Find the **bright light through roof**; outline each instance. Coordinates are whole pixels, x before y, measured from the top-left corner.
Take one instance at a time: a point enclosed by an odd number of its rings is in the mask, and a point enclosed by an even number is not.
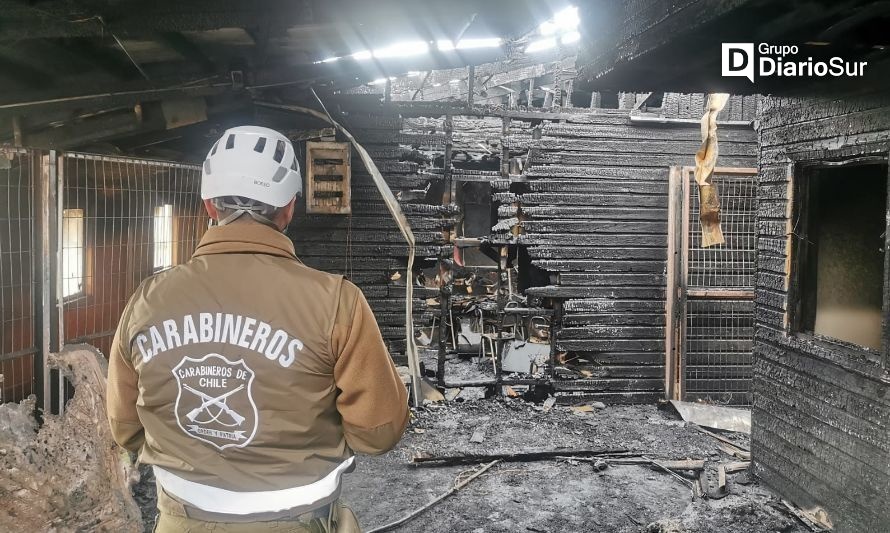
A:
[[[572,31],[574,32],[567,33],[561,36],[560,40],[562,44],[569,44],[574,43],[580,40],[581,36],[578,31]]]
[[[373,50],[373,57],[379,58],[404,57],[418,55],[428,52],[429,44],[424,41],[403,41],[381,48]]]
[[[493,38],[485,38],[463,39],[457,43],[456,48],[461,49],[488,48],[500,46],[502,39],[495,37]]]
[[[553,48],[557,45],[556,40],[553,36],[549,38],[541,39],[530,43],[525,50],[526,53],[533,53]]]
[[[363,50],[352,54],[351,57],[356,60],[365,60],[369,59],[373,56],[372,55],[371,51],[367,50]]]
[[[461,50],[483,48],[491,48],[500,46],[502,43],[502,39],[497,37],[493,37],[489,38],[480,38],[462,39],[456,44],[449,40],[440,40],[436,42],[438,50],[443,51],[451,51],[456,49]]]
[[[574,31],[578,26],[580,22],[576,6],[570,6],[556,13],[552,19],[543,23],[539,27],[539,32],[543,35],[547,36],[562,33],[566,33]]]

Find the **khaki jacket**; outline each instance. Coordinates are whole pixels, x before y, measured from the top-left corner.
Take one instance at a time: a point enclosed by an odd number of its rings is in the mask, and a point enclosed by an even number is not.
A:
[[[341,278],[306,267],[297,260],[291,240],[269,227],[249,221],[208,229],[190,261],[145,280],[124,309],[110,355],[107,409],[114,439],[127,449],[139,452],[141,462],[154,465],[159,480],[171,494],[208,490],[209,500],[223,499],[230,492],[280,495],[303,486],[336,485],[336,492],[312,501],[326,503],[339,495],[339,474],[351,468],[353,451],[376,455],[392,449],[401,437],[408,419],[406,391],[387,352],[373,314],[359,288]],[[167,487],[159,472],[188,488]],[[188,495],[177,494],[189,503]]]

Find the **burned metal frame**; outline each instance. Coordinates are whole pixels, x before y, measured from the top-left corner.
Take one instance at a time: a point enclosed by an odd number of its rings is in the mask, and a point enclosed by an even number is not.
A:
[[[60,335],[58,317],[53,312],[58,302],[57,294],[59,257],[56,251],[59,240],[58,199],[57,157],[55,151],[50,150],[48,154],[41,157],[41,192],[40,196],[41,230],[41,348],[39,375],[41,379],[41,401],[45,412],[51,412],[52,408],[51,372],[48,362],[49,354],[58,351]]]
[[[33,349],[3,355],[5,357],[33,357],[29,363],[30,381],[22,385],[23,390],[32,391],[38,396],[39,405],[45,413],[61,413],[73,390],[59,370],[52,368],[49,362],[51,354],[58,353],[67,342],[92,342],[100,338],[109,340],[117,321],[117,316],[106,317],[111,327],[72,339],[66,337],[65,314],[69,307],[77,305],[86,296],[79,296],[76,300],[66,301],[63,295],[64,262],[62,223],[68,182],[78,176],[65,173],[65,160],[93,161],[107,165],[152,165],[157,168],[170,169],[176,174],[168,176],[166,182],[172,189],[163,194],[173,196],[175,187],[185,182],[184,168],[197,173],[200,167],[175,163],[77,153],[15,149],[10,152],[24,159],[31,176],[28,198],[20,197],[20,202],[27,203],[27,211],[33,219],[31,231],[25,231],[20,227],[17,237],[23,246],[27,244],[33,257],[29,263],[19,265],[19,269],[29,269],[33,290],[25,294],[25,290],[20,290],[18,305],[27,306],[31,313],[30,320],[33,325]],[[196,235],[200,227],[196,219],[189,219],[190,223],[181,222],[190,212],[175,212],[177,221],[173,228],[177,235],[189,236],[190,241],[185,246],[196,245]],[[109,287],[103,287],[102,293],[128,300],[129,294],[123,285],[122,274],[117,272],[118,279],[110,281]],[[121,185],[107,182],[103,179],[94,184],[95,194],[104,196],[125,189]],[[122,223],[121,213],[108,212],[110,223],[120,230]],[[155,271],[150,263],[147,269],[133,274],[137,276],[149,275]],[[140,206],[142,218],[152,218],[153,212],[146,211],[147,207]],[[190,195],[195,207],[199,206],[198,195]],[[106,242],[101,245],[107,250],[113,246]],[[143,200],[144,194],[129,199]],[[191,254],[179,254],[180,260]],[[95,224],[97,214],[90,214]],[[10,242],[14,236],[10,226]],[[109,261],[120,265],[126,262]],[[197,193],[197,180],[193,191]],[[129,214],[137,213],[133,208]],[[152,256],[145,256],[149,262]]]
[[[0,190],[4,193],[0,207],[0,297],[0,402],[24,400],[30,392],[29,381],[40,371],[39,358],[41,336],[40,319],[36,310],[40,302],[40,262],[41,236],[39,204],[40,200],[40,155],[28,150],[8,147],[0,151]]]

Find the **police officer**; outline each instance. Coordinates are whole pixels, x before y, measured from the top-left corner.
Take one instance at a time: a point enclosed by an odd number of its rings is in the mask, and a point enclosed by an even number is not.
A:
[[[287,137],[267,128],[244,126],[228,129],[210,151],[203,165],[201,193],[207,213],[217,224],[206,232],[190,261],[144,280],[124,309],[110,354],[107,409],[114,439],[152,467],[157,481],[159,517],[155,531],[359,531],[354,514],[339,501],[342,474],[353,470],[354,452],[381,454],[397,445],[408,419],[406,391],[390,359],[373,314],[359,288],[342,278],[309,268],[297,260],[292,242],[282,233],[293,216],[296,198],[302,192],[302,178],[294,150]]]

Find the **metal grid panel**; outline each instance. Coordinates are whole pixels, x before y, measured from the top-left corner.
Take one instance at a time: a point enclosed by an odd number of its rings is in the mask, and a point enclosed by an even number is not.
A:
[[[707,248],[701,248],[701,228],[699,220],[699,200],[695,183],[691,183],[688,273],[688,288],[737,288],[750,289],[754,286],[756,191],[756,178],[752,176],[736,176],[714,175],[713,180],[717,187],[721,205],[721,227],[726,241],[724,245]]]
[[[690,299],[687,304],[686,361],[686,386],[687,400],[701,400],[713,403],[745,405],[750,404],[750,388],[752,373],[753,325],[753,300],[702,300]]]
[[[688,296],[686,324],[686,360],[685,387],[687,400],[702,400],[716,403],[746,405],[751,404],[751,390],[753,335],[753,292],[755,267],[756,197],[756,176],[720,175],[716,173],[713,179],[719,192],[721,205],[721,225],[726,242],[722,245],[708,248],[701,247],[701,231],[699,219],[699,200],[694,181],[690,184],[690,218],[688,268]],[[705,290],[704,296],[696,296],[696,292]]]
[[[36,330],[37,326],[37,310],[35,299],[38,289],[38,282],[35,272],[35,257],[39,252],[35,238],[35,218],[34,157],[28,152],[19,150],[11,151],[0,152],[0,246],[0,330],[0,372],[2,379],[0,386],[0,402],[6,401],[15,402],[22,400],[32,392],[34,357],[38,351]]]
[[[65,343],[88,342],[107,354],[122,311],[130,297],[142,280],[156,273],[188,260],[206,229],[208,220],[200,199],[200,167],[171,163],[124,158],[114,158],[69,152],[60,158],[60,242],[63,339]]]

